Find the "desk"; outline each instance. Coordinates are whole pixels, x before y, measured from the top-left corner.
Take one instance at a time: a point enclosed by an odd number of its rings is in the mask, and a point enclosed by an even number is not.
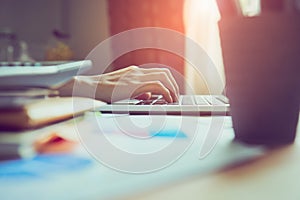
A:
[[[298,137],[295,144],[271,151],[266,155],[261,158],[246,164],[205,176],[196,176],[187,180],[170,185],[157,190],[152,191],[128,198],[129,199],[145,199],[149,200],[160,199],[194,199],[217,200],[252,200],[256,199],[289,200],[300,200],[300,192],[299,188],[300,182],[300,138]]]
[[[196,141],[185,154],[176,162],[163,170],[148,174],[137,175],[122,173],[108,168],[93,160],[90,156],[85,154],[78,159],[73,157],[77,153],[75,152],[66,157],[60,157],[58,161],[65,167],[59,173],[57,167],[51,168],[57,161],[54,155],[54,162],[50,163],[50,167],[42,163],[42,167],[48,167],[48,171],[41,170],[37,177],[27,179],[27,177],[13,177],[13,179],[6,180],[5,174],[0,177],[0,199],[24,199],[24,197],[31,199],[73,199],[104,199],[108,198],[127,199],[223,199],[283,199],[300,200],[300,193],[298,191],[300,180],[296,179],[300,176],[300,147],[299,136],[294,145],[289,146],[266,153],[258,149],[236,146],[231,143],[233,131],[229,123],[224,126],[224,133],[214,149],[208,157],[201,161],[197,160],[197,152],[200,149]],[[189,121],[200,124],[199,134],[204,130],[211,118],[189,118]],[[242,161],[243,165],[233,167],[233,164],[242,163],[238,161]],[[230,121],[230,117],[226,117],[226,121]],[[169,119],[175,120],[178,118],[174,117]],[[70,161],[64,163],[65,158]],[[79,166],[74,168],[72,165]],[[27,164],[31,164],[30,160]]]

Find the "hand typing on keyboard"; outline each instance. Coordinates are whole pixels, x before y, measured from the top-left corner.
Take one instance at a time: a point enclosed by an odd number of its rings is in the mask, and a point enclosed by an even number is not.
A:
[[[152,94],[161,94],[165,100],[165,101],[170,103],[178,101],[179,91],[177,83],[169,70],[165,68],[152,68],[146,69],[135,66],[131,66],[129,67],[105,74],[92,76],[77,76],[72,80],[62,86],[58,90],[62,96],[69,96],[73,94],[77,96],[92,97],[107,102],[112,102],[129,98],[135,98],[147,100],[151,98]],[[74,88],[75,93],[72,93]]]

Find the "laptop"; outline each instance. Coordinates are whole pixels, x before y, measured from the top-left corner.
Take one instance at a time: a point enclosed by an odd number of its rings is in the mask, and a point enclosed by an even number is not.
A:
[[[161,95],[153,95],[151,99],[147,100],[129,99],[118,101],[113,103],[102,106],[98,109],[103,113],[124,114],[142,114],[165,115],[190,115],[194,116],[203,115],[229,115],[229,102],[225,95],[180,95],[178,102],[173,103],[169,103],[165,101]]]
[[[92,66],[92,62],[89,60],[84,60],[82,61],[66,61],[34,62],[0,62],[0,84],[1,88],[7,89],[12,88],[36,87],[43,88],[50,88],[61,84],[71,79],[75,75],[84,71],[88,69]]]

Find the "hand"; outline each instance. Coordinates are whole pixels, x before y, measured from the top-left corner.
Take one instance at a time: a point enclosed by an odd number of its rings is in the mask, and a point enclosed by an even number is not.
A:
[[[135,66],[131,66],[129,67],[105,74],[93,76],[76,76],[73,80],[58,88],[59,91],[62,96],[68,96],[72,95],[89,97],[93,97],[102,101],[111,102],[129,98],[136,98],[149,99],[152,94],[160,94],[169,102],[174,102],[178,100],[179,90],[177,83],[169,70],[165,68],[152,68],[146,69]]]

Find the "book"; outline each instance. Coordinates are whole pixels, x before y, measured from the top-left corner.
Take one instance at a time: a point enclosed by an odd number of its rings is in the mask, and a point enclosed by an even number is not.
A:
[[[92,110],[106,104],[104,102],[88,98],[78,97],[50,97],[46,98],[40,98],[36,99],[26,98],[0,98],[0,129],[18,130],[23,129],[27,129],[39,127],[67,119],[77,116],[84,113],[86,111]]]

